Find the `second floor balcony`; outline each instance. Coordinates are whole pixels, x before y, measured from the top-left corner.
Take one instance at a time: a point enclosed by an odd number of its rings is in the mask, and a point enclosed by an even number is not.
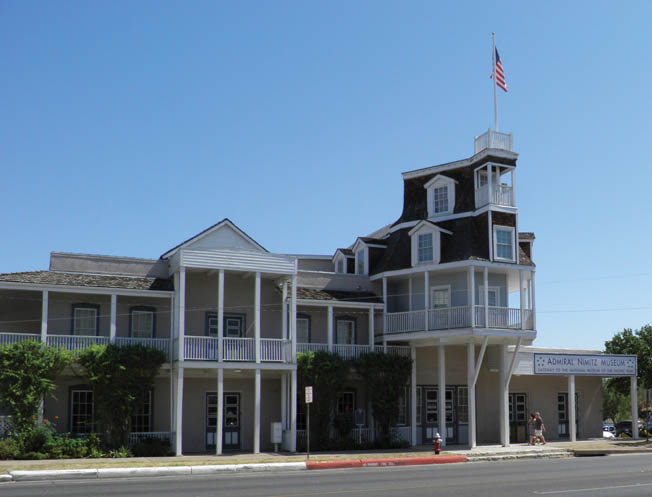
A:
[[[452,307],[402,312],[389,313],[385,315],[385,334],[394,334],[467,328],[481,328],[522,330],[533,330],[532,310],[524,308],[522,316],[520,308],[496,307],[468,306]]]
[[[215,361],[250,362],[256,362],[257,358],[256,342],[255,338],[238,338],[226,337],[221,340],[221,348],[219,339],[215,337],[195,336],[185,336],[184,341],[184,360]],[[292,361],[291,341],[285,339],[261,338],[259,356],[261,362],[288,363]]]

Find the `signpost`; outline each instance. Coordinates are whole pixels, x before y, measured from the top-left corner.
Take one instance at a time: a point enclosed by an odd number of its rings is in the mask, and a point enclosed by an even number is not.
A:
[[[309,407],[313,400],[313,386],[305,386],[305,398],[307,411],[306,422],[306,437],[307,455],[307,459],[309,459],[310,449],[309,451],[310,425]]]
[[[354,414],[355,420],[355,424],[357,425],[359,432],[359,445],[362,445],[362,427],[364,426],[365,422],[365,413],[364,409],[359,408],[355,410]]]

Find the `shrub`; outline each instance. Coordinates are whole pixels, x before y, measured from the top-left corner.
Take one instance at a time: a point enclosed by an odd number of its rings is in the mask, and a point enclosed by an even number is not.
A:
[[[171,455],[171,449],[169,440],[167,439],[162,440],[154,437],[149,437],[143,439],[133,446],[131,450],[134,456],[139,457],[159,457]]]
[[[109,452],[106,457],[113,458],[124,458],[133,457],[133,455],[129,449],[127,447],[121,446],[121,447],[109,451]]]
[[[45,454],[47,457],[48,448],[54,445],[54,429],[50,426],[45,424],[41,424],[30,428],[26,429],[19,434],[18,438],[21,445],[22,458],[29,459],[28,454]],[[34,457],[38,459],[42,459],[46,457]]]
[[[54,436],[50,444],[45,446],[48,452],[49,457],[55,459],[78,458],[82,458],[86,457],[89,451],[87,445],[86,440],[82,438],[72,438],[67,434]]]
[[[15,459],[19,456],[20,452],[20,447],[16,440],[9,438],[10,439],[0,440],[0,460]]]

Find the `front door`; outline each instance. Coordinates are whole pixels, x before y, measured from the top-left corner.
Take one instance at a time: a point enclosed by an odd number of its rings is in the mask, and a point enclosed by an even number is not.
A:
[[[240,449],[240,393],[235,393],[225,392],[224,397],[223,420],[223,449],[228,450]],[[206,450],[215,450],[216,446],[217,406],[217,394],[209,391],[206,395]]]
[[[423,438],[425,443],[432,443],[435,435],[438,431],[438,388],[434,387],[424,387],[423,389],[424,403],[424,414],[423,418],[425,422],[423,424],[424,434]]]
[[[527,410],[527,394],[523,393],[509,393],[509,412],[510,442],[515,443],[523,443],[528,441],[527,434],[528,427],[527,424],[528,417]]]
[[[457,441],[457,427],[456,404],[455,400],[456,394],[456,387],[447,387],[445,393],[445,411],[446,433],[446,440],[447,444],[456,443]]]

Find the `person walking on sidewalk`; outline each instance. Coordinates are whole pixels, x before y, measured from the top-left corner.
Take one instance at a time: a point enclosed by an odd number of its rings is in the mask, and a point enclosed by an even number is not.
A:
[[[536,417],[534,413],[531,413],[528,419],[527,427],[528,433],[528,445],[535,445],[536,443],[535,430],[535,423]]]
[[[540,412],[536,412],[534,431],[535,439],[535,446],[538,441],[545,445],[546,443],[543,433],[546,429],[540,414]]]

